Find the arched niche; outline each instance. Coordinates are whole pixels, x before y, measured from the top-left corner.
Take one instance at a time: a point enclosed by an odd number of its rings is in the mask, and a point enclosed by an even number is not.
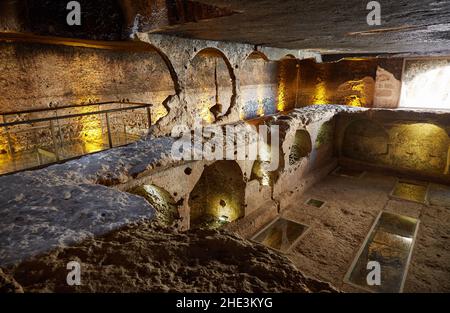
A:
[[[241,100],[240,107],[241,120],[248,120],[289,110],[295,107],[298,81],[297,77],[298,75],[297,60],[286,57],[278,61],[270,61],[265,55],[260,52],[255,51],[249,55],[244,64],[240,73]]]
[[[356,159],[362,161],[389,166],[390,168],[412,170],[430,173],[441,174],[447,172],[450,140],[446,131],[437,125],[429,123],[418,123],[392,122],[387,131],[379,124],[370,120],[358,120],[349,124],[345,131],[342,143],[342,152],[345,157]]]
[[[159,120],[168,115],[170,109],[166,104],[168,100],[172,98],[172,96],[179,94],[180,92],[179,80],[170,60],[161,50],[149,44],[147,48],[148,53],[152,53],[153,57],[158,59],[157,64],[156,61],[153,67],[151,64],[143,64],[148,72],[148,76],[145,80],[151,84],[148,88],[148,101],[154,105],[151,110],[152,118],[152,124],[156,124]],[[143,84],[147,84],[144,81]]]
[[[189,196],[190,218],[190,228],[217,228],[227,223],[232,222],[244,216],[245,212],[245,184],[242,171],[237,162],[233,161],[218,161],[211,165],[206,167],[201,177]]]
[[[219,50],[212,48],[207,48],[198,52],[191,62],[191,66],[188,69],[186,75],[186,100],[192,111],[191,112],[194,117],[201,117],[205,123],[212,123],[229,113],[235,101],[235,79],[232,67],[224,54]]]
[[[333,120],[323,123],[319,130],[315,143],[315,149],[319,149],[323,146],[330,145],[332,144],[334,140],[334,136],[335,124],[334,120]]]
[[[434,124],[428,123],[414,123],[412,124],[396,125],[390,130],[391,144],[392,149],[389,154],[392,161],[392,165],[396,167],[416,170],[439,174],[443,174],[447,171],[447,166],[450,142],[447,132],[442,128]]]
[[[162,188],[155,185],[150,184],[146,184],[132,189],[129,191],[130,193],[144,197],[152,206],[156,211],[156,219],[158,223],[164,226],[173,226],[180,218],[178,210],[178,205],[169,192]]]
[[[294,140],[290,150],[289,160],[289,164],[292,166],[296,164],[304,158],[308,157],[312,151],[312,143],[310,135],[306,130],[297,130],[295,134]]]
[[[362,161],[373,162],[385,162],[388,151],[389,134],[386,131],[381,125],[373,121],[366,119],[360,119],[362,120],[357,120],[350,123],[345,130],[343,138],[341,150],[343,155],[346,157]]]
[[[241,119],[246,120],[276,113],[277,89],[277,80],[278,66],[277,62],[271,62],[263,53],[255,51],[250,54],[245,61],[240,73],[240,80],[241,100],[240,109]]]
[[[287,60],[285,59],[292,60],[296,60],[296,57],[295,56],[291,54],[288,54],[284,56],[281,60]]]

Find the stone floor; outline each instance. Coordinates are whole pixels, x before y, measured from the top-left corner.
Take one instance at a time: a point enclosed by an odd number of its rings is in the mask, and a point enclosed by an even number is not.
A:
[[[349,292],[359,292],[362,291],[344,283],[344,278],[376,218],[381,211],[391,212],[420,219],[419,229],[403,292],[450,292],[450,187],[434,185],[430,186],[428,194],[428,204],[423,204],[394,199],[390,195],[398,178],[374,173],[366,173],[360,178],[344,177],[331,174],[304,194],[293,197],[293,201],[282,213],[283,217],[308,225],[310,229],[293,248],[286,254],[304,274],[331,283],[337,288]],[[303,204],[312,198],[327,202],[320,208]]]

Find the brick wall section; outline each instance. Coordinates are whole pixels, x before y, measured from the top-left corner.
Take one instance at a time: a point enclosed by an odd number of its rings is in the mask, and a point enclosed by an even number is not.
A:
[[[378,67],[376,77],[375,90],[374,103],[374,107],[381,108],[397,108],[399,104],[401,89],[401,82],[396,79],[394,75],[381,67]]]

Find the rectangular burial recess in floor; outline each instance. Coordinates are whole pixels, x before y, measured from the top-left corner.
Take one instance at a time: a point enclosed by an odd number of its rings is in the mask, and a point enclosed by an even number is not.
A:
[[[381,212],[375,222],[345,277],[344,282],[370,292],[391,293],[397,293],[402,292],[408,269],[419,225],[419,220],[406,216],[385,212]],[[378,262],[380,266],[381,285],[370,286],[367,281],[367,277],[374,268],[367,269],[369,262]]]
[[[251,239],[256,242],[257,242],[266,246],[270,248],[284,253],[287,252],[298,242],[308,229],[308,226],[286,219],[282,218],[278,218],[260,231]]]
[[[450,186],[434,184],[430,184],[427,195],[427,200],[430,205],[432,205],[450,208]]]
[[[365,171],[352,169],[341,167],[339,167],[333,171],[333,175],[337,176],[355,178],[362,178],[365,173]]]
[[[305,203],[306,205],[318,208],[320,208],[326,203],[323,201],[319,200],[311,198],[312,199],[307,200]]]
[[[399,179],[394,187],[392,192],[391,197],[398,199],[414,202],[421,203],[426,203],[428,190],[428,183],[422,182],[418,182]]]

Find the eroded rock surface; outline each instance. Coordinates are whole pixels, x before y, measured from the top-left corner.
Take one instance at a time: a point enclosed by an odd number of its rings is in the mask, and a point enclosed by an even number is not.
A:
[[[87,240],[81,244],[67,248],[60,248],[50,253],[20,264],[11,271],[27,292],[204,292],[336,292],[330,285],[306,277],[294,267],[288,259],[260,245],[255,244],[227,232],[217,231],[196,230],[185,233],[178,233],[169,229],[155,228],[149,223],[140,223],[131,225],[102,237]],[[67,287],[66,279],[67,273],[66,264],[71,261],[79,261],[82,269],[82,287]]]
[[[13,278],[8,275],[1,269],[0,270],[0,293],[23,293],[23,289]]]

